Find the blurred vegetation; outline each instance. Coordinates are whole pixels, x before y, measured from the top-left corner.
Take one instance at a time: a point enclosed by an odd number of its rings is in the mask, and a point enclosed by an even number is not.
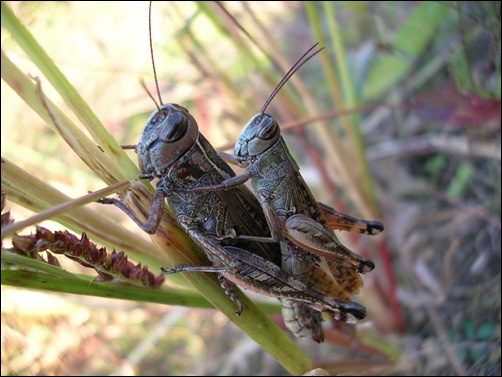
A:
[[[382,220],[387,229],[376,238],[339,234],[342,242],[360,254],[372,257],[378,267],[366,277],[362,293],[355,298],[368,308],[368,318],[354,328],[326,320],[326,342],[320,346],[308,339],[294,339],[300,355],[294,361],[275,354],[254,337],[251,320],[260,320],[260,309],[236,321],[231,303],[224,296],[219,303],[215,279],[194,277],[190,282],[216,290],[199,296],[180,275],[169,279],[161,292],[166,301],[157,301],[130,290],[131,301],[35,292],[44,285],[35,279],[24,279],[29,291],[2,285],[2,374],[277,375],[304,373],[306,365],[324,368],[332,373],[436,375],[500,375],[500,88],[500,2],[161,2],[153,4],[152,40],[163,102],[176,102],[191,110],[202,132],[217,149],[231,150],[244,124],[257,113],[291,64],[317,41],[324,49],[291,79],[266,110],[278,117],[290,149],[297,159],[308,184],[319,200],[358,217]],[[133,152],[122,152],[118,145],[135,144],[154,105],[138,81],[142,79],[153,94],[154,83],[149,47],[147,2],[2,2],[2,184],[7,186],[7,208],[17,223],[70,198],[80,197],[118,181],[133,179],[137,173]],[[92,203],[42,225],[52,229],[71,229],[79,236],[84,229],[94,242],[126,251],[129,258],[146,265],[156,274],[160,265],[180,264],[184,258],[205,258],[199,253],[185,255],[193,246],[166,221],[182,248],[168,253],[161,250],[119,211]],[[48,61],[37,62],[4,25],[4,6],[8,6],[75,88],[74,94],[60,77],[40,67]],[[10,87],[35,93],[36,84],[25,76],[38,77],[44,93],[75,128],[53,130],[48,126],[54,119],[40,118]],[[3,280],[17,266],[20,271],[52,273],[43,266],[2,252]],[[266,313],[278,313],[276,301],[248,294]],[[62,265],[75,276],[91,277],[92,272],[60,257]],[[65,276],[54,276],[62,291],[71,285]],[[186,306],[164,306],[150,302],[172,303],[184,296]],[[4,60],[4,56],[21,70],[18,77]],[[191,308],[208,308],[207,298],[223,311]],[[34,93],[31,100],[44,112],[44,105]],[[95,145],[111,149],[101,155]],[[34,232],[33,225],[18,234]],[[9,79],[23,86],[8,86]],[[283,319],[271,316],[280,327]],[[108,295],[118,290],[110,285]]]

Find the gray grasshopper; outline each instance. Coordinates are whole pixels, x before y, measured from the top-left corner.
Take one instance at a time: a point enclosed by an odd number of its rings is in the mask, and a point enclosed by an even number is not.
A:
[[[327,272],[336,282],[339,288],[324,294],[346,302],[351,300],[349,295],[358,293],[363,284],[360,274],[373,270],[375,266],[373,262],[354,253],[341,244],[335,234],[333,229],[352,231],[374,235],[380,233],[384,228],[381,222],[361,220],[339,212],[326,205],[317,202],[300,174],[298,165],[290,153],[284,140],[281,136],[278,122],[270,115],[265,113],[266,108],[276,94],[293,74],[309,59],[321,50],[317,51],[305,58],[315,45],[303,55],[278,85],[259,113],[246,124],[235,146],[234,155],[219,152],[225,160],[246,168],[245,174],[233,178],[217,186],[208,187],[200,186],[195,190],[221,189],[225,190],[242,184],[249,179],[264,211],[271,233],[272,240],[281,244],[282,257],[281,266],[307,285],[321,289],[323,283],[317,281],[317,277]],[[290,330],[300,336],[322,337],[319,312],[297,301],[283,300],[283,314]],[[325,270],[317,268],[319,264],[324,264]],[[330,281],[329,277],[324,281]]]

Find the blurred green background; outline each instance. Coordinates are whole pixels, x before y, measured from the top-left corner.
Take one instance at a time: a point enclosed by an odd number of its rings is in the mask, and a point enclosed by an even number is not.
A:
[[[316,365],[333,373],[375,375],[500,375],[500,2],[220,2],[154,2],[152,18],[152,40],[163,101],[182,104],[197,118],[200,130],[216,148],[229,151],[248,119],[257,113],[286,70],[317,40],[326,49],[301,69],[266,110],[279,118],[288,144],[307,183],[320,201],[358,217],[383,220],[387,230],[376,238],[340,234],[340,239],[353,250],[375,260],[377,268],[365,278],[365,287],[356,299],[368,307],[368,318],[354,328],[326,320],[326,342],[320,346],[308,339],[294,339]],[[285,369],[218,311],[25,290],[2,286],[2,375],[118,375],[286,375]],[[120,144],[135,144],[154,105],[139,82],[143,80],[151,93],[155,93],[148,33],[148,2],[5,2],[29,30]],[[2,81],[1,155],[74,199],[106,186],[48,126]],[[23,72],[41,78],[43,91],[66,112],[68,108],[3,27],[2,50]],[[148,242],[149,238],[115,209],[92,204],[87,207],[122,224]],[[7,192],[7,207],[18,222],[33,214],[10,200]],[[63,267],[92,275],[62,259]],[[61,224],[44,222],[44,226],[61,229]]]

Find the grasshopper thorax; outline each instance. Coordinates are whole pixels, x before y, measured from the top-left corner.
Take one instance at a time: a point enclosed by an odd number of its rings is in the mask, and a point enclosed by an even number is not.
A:
[[[234,153],[239,159],[247,160],[263,153],[273,146],[281,136],[279,126],[274,117],[266,113],[259,113],[252,117],[250,121],[246,125],[243,130],[236,143]]]
[[[170,165],[178,159],[180,155],[184,154],[195,143],[199,133],[197,124],[195,120],[186,109],[181,106],[174,104],[163,104],[151,114],[144,129],[137,148],[138,160],[142,175],[151,177],[151,178],[163,176]]]

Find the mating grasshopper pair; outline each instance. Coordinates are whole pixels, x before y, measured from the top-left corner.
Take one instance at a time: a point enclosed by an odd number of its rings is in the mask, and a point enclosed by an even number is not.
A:
[[[383,229],[382,223],[359,220],[317,203],[299,173],[299,169],[289,152],[281,136],[277,122],[264,111],[276,93],[307,59],[300,63],[310,50],[293,67],[279,84],[261,111],[245,127],[236,145],[235,156],[220,154],[225,159],[246,167],[246,174],[238,177],[198,130],[196,121],[185,108],[175,104],[161,104],[148,120],[136,149],[141,170],[140,179],[158,179],[154,201],[148,220],[144,224],[121,201],[114,199],[102,199],[101,203],[118,205],[146,232],[154,233],[160,223],[165,198],[181,226],[206,253],[214,266],[179,266],[165,272],[193,271],[217,273],[225,291],[238,305],[238,315],[243,309],[242,304],[232,290],[233,283],[256,292],[281,299],[285,324],[297,336],[310,336],[319,343],[323,340],[321,312],[325,312],[337,319],[353,323],[365,317],[366,308],[350,300],[350,294],[357,293],[363,283],[359,274],[372,271],[374,263],[355,254],[339,243],[331,227],[375,235]],[[256,197],[243,183],[251,178]]]
[[[270,233],[265,216],[257,199],[246,186],[240,185],[224,191],[209,189],[201,191],[195,190],[202,185],[209,187],[216,186],[236,175],[198,131],[196,121],[185,108],[174,104],[165,104],[153,113],[149,119],[136,149],[142,174],[138,177],[148,179],[159,178],[153,206],[146,224],[140,221],[123,203],[115,199],[101,199],[101,203],[118,205],[147,233],[154,233],[161,219],[165,198],[181,226],[198,245],[202,247],[213,263],[213,266],[180,266],[165,272],[193,271],[218,273],[228,295],[239,303],[239,314],[243,309],[238,298],[233,294],[229,281],[259,293],[300,303],[320,313],[324,311],[336,318],[352,322],[365,317],[365,308],[355,303],[342,301],[328,296],[302,282],[281,267],[281,252],[279,243],[270,242]]]

